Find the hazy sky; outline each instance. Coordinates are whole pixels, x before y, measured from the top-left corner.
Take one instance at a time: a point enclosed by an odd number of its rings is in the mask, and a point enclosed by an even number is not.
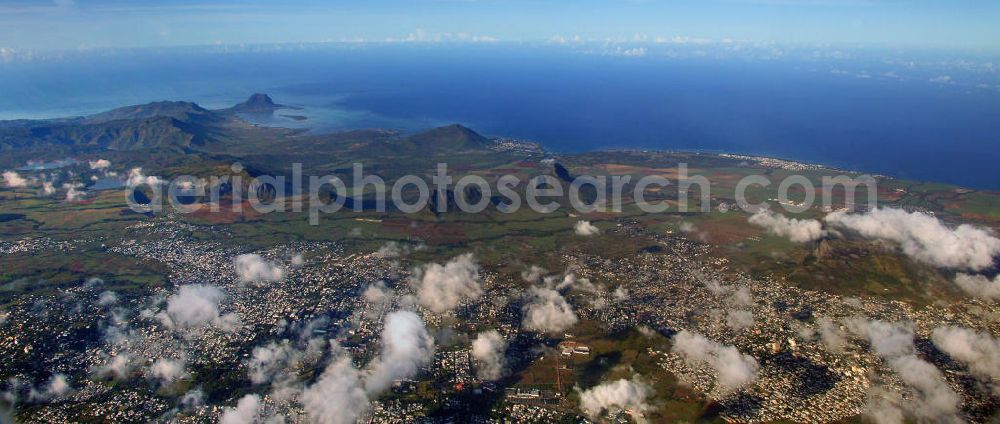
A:
[[[75,49],[82,47],[138,47],[145,46],[334,41],[347,39],[384,40],[389,38],[427,40],[442,39],[520,41],[546,41],[558,36],[569,38],[578,35],[583,39],[632,38],[636,33],[649,37],[682,37],[789,43],[826,43],[974,49],[1000,51],[1000,2],[993,0],[696,0],[443,0],[271,1],[167,0],[161,1],[85,0],[29,1],[0,0],[0,48],[23,50]]]

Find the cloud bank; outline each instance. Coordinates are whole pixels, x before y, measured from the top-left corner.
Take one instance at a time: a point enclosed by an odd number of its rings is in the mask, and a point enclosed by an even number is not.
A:
[[[907,415],[919,421],[942,422],[961,422],[959,415],[960,398],[947,384],[942,373],[930,363],[918,357],[914,347],[912,326],[906,323],[889,323],[881,321],[868,321],[861,319],[852,319],[846,323],[852,332],[864,336],[868,341],[873,349],[900,378],[904,382],[914,390],[914,398],[907,401],[888,402],[884,400],[872,407],[870,412],[876,420],[884,420],[888,417]]]
[[[951,357],[967,365],[974,374],[1000,380],[1000,340],[987,333],[979,333],[966,328],[954,327],[941,327],[934,330],[932,334],[932,340],[935,345]]]
[[[981,275],[972,275],[959,273],[956,277],[954,281],[956,285],[968,294],[972,296],[987,299],[995,299],[1000,298],[1000,275],[996,276],[992,281],[986,277]]]
[[[980,270],[991,267],[995,256],[1000,255],[1000,240],[986,230],[967,224],[960,225],[953,229],[946,226],[937,218],[921,212],[907,212],[902,209],[874,209],[866,214],[849,214],[842,212],[835,212],[825,216],[825,221],[829,224],[851,229],[868,238],[887,240],[898,243],[904,254],[916,260],[943,268]]]
[[[761,209],[747,219],[749,223],[765,228],[770,233],[781,237],[785,237],[794,242],[803,243],[818,240],[825,234],[819,221],[811,219],[802,219],[788,218],[765,209]]]

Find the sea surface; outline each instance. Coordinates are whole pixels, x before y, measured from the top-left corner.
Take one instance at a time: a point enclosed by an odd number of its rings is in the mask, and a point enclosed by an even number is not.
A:
[[[411,131],[458,122],[485,134],[532,139],[557,152],[620,148],[714,151],[767,155],[919,180],[953,183],[976,188],[1000,189],[1000,79],[997,67],[963,67],[961,61],[936,69],[896,60],[863,59],[830,61],[796,57],[672,57],[652,55],[632,57],[554,46],[441,46],[345,46],[317,49],[175,49],[75,54],[62,58],[0,63],[0,119],[41,118],[84,115],[122,106],[160,100],[191,100],[209,108],[229,107],[256,92],[268,93],[278,103],[298,106],[300,110],[283,110],[264,124],[308,128],[316,132],[378,127]],[[282,115],[306,116],[304,121]]]

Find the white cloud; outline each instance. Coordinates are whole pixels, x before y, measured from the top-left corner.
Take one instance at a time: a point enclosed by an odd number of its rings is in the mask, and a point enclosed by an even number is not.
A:
[[[163,180],[155,176],[146,176],[140,166],[129,170],[128,176],[126,182],[126,186],[133,188],[136,187],[146,185],[154,187],[163,183]]]
[[[527,269],[521,272],[521,276],[524,281],[531,283],[537,283],[548,272],[545,269],[536,265],[532,265]]]
[[[735,305],[740,306],[749,306],[753,305],[753,298],[752,293],[749,288],[745,286],[742,286],[735,290],[734,290],[729,300]]]
[[[902,381],[914,389],[914,398],[906,402],[897,402],[897,407],[907,414],[919,421],[942,422],[961,422],[958,417],[960,398],[947,384],[942,373],[931,364],[917,356],[913,342],[913,329],[909,323],[889,323],[881,321],[872,321],[856,318],[846,322],[853,333],[865,336],[875,352],[884,359],[891,369],[897,373]],[[876,405],[872,408],[876,416],[891,416],[896,415],[891,406],[883,402]]]
[[[106,364],[98,368],[97,373],[103,376],[112,376],[116,378],[122,378],[128,375],[132,367],[132,359],[130,355],[126,353],[121,353],[110,358]]]
[[[954,81],[952,77],[948,75],[941,75],[929,79],[929,82],[933,83],[942,84],[954,84]]]
[[[828,318],[824,317],[817,320],[819,326],[818,328],[821,340],[828,350],[835,353],[842,351],[845,344],[844,336],[843,333],[838,325]]]
[[[353,365],[349,356],[342,355],[328,365],[315,383],[302,392],[300,399],[306,412],[313,422],[324,424],[349,424],[358,422],[360,418],[370,410],[370,402],[361,378],[361,374]]]
[[[604,291],[603,285],[595,284],[591,282],[588,278],[578,278],[571,272],[567,272],[560,281],[559,276],[550,276],[543,279],[544,284],[546,288],[554,289],[559,291],[570,290],[575,290],[593,294]]]
[[[109,306],[117,303],[119,299],[117,294],[112,291],[105,291],[100,294],[97,303],[100,306]]]
[[[529,299],[522,309],[523,315],[522,327],[529,330],[543,332],[560,332],[572,326],[578,322],[578,317],[562,295],[558,291],[547,288],[531,287],[529,291]]]
[[[959,225],[956,229],[949,228],[935,217],[919,212],[910,213],[899,209],[875,209],[866,214],[848,214],[841,212],[834,212],[824,218],[827,223],[851,229],[866,237],[893,241],[899,243],[903,252],[914,259],[936,266],[946,268],[960,268],[976,270],[992,267],[994,257],[1000,253],[1000,240],[987,231],[968,224]]]
[[[477,374],[481,380],[496,380],[504,376],[506,369],[506,361],[505,354],[507,346],[507,341],[495,330],[481,332],[473,342],[471,352],[477,364]]]
[[[972,275],[960,273],[955,278],[954,282],[964,291],[970,295],[981,298],[988,299],[995,299],[1000,298],[1000,275],[996,276],[992,281],[986,277],[981,275]]]
[[[700,334],[684,330],[674,336],[672,351],[681,355],[690,365],[707,365],[714,369],[718,375],[718,384],[728,390],[736,389],[756,380],[759,366],[755,358],[749,355],[742,354],[733,346],[724,345],[706,338]]]
[[[589,221],[582,220],[577,222],[574,226],[574,230],[575,234],[582,236],[589,236],[599,234],[600,230]]]
[[[410,284],[416,289],[418,302],[423,306],[438,314],[455,309],[462,301],[477,299],[482,295],[482,289],[479,282],[479,267],[471,253],[467,253],[459,256],[443,265],[432,263],[416,270]]]
[[[173,327],[192,328],[213,325],[226,330],[235,330],[239,325],[239,321],[235,314],[220,315],[219,303],[225,298],[225,294],[217,287],[197,284],[181,286],[177,293],[168,298],[164,324]]]
[[[260,384],[271,381],[279,372],[283,370],[288,362],[292,361],[296,353],[292,347],[287,343],[278,344],[272,341],[269,345],[255,347],[252,352],[251,357],[247,364],[251,381],[255,384]]]
[[[13,171],[4,171],[2,175],[7,186],[11,188],[16,188],[25,187],[28,182],[25,178],[21,177],[17,172]]]
[[[726,324],[731,328],[735,330],[740,330],[754,326],[754,319],[753,315],[750,311],[740,310],[729,310],[727,315]]]
[[[149,377],[158,380],[164,384],[169,384],[186,375],[185,366],[185,362],[183,359],[177,360],[166,358],[159,358],[152,365],[149,372]]]
[[[260,396],[255,394],[248,394],[239,399],[236,406],[232,408],[225,408],[219,419],[219,424],[248,424],[256,422],[259,417],[259,411],[261,406],[260,401]]]
[[[81,200],[88,194],[84,191],[79,190],[79,188],[83,187],[83,184],[77,183],[63,183],[63,188],[67,190],[65,200],[68,202],[75,202]]]
[[[234,258],[234,269],[241,282],[279,281],[285,277],[285,270],[280,266],[269,262],[259,255],[255,254],[243,254]]]
[[[388,302],[394,294],[391,289],[387,288],[384,281],[379,281],[368,286],[363,293],[363,296],[367,302],[374,304],[383,304]]]
[[[423,321],[418,315],[410,311],[396,311],[387,315],[383,331],[381,336],[382,348],[381,355],[375,363],[370,365],[370,370],[365,381],[365,386],[368,393],[381,393],[389,387],[393,381],[410,378],[416,375],[419,369],[431,361],[434,353],[434,341],[427,331]]]
[[[414,249],[391,240],[381,247],[375,252],[375,256],[380,258],[389,259],[395,258],[407,255]],[[417,250],[421,249],[419,245],[416,249]]]
[[[620,286],[615,289],[612,295],[616,300],[621,301],[628,300],[630,296],[628,291],[624,286]]]
[[[95,161],[89,161],[89,166],[91,170],[103,170],[109,168],[111,164],[111,162],[105,159],[99,159]]]
[[[31,402],[46,402],[58,399],[71,391],[72,389],[66,376],[60,372],[52,375],[47,385],[41,390],[32,387],[29,392],[28,399]]]
[[[824,235],[821,224],[818,220],[788,218],[765,209],[761,209],[747,219],[749,223],[765,228],[771,233],[778,236],[785,237],[794,242],[802,243],[817,240]]]
[[[56,192],[56,188],[54,187],[54,183],[50,181],[44,181],[42,184],[42,189],[41,193],[44,195],[49,196],[55,193]]]
[[[951,357],[967,365],[973,373],[995,379],[1000,379],[1000,340],[987,333],[979,333],[969,329],[956,327],[940,327],[933,331],[932,340],[936,346]]]
[[[52,376],[52,377],[46,389],[47,394],[51,398],[60,396],[69,392],[71,388],[66,376],[60,373]]]
[[[649,408],[646,402],[647,398],[651,396],[653,391],[649,385],[637,379],[631,380],[621,379],[613,382],[609,382],[598,385],[580,393],[580,407],[591,419],[598,419],[604,411],[627,410],[637,414],[641,413]]]
[[[421,367],[429,363],[434,355],[434,343],[421,318],[411,311],[398,311],[388,314],[381,337],[382,349],[380,356],[372,361],[364,372],[358,370],[353,364],[349,356],[334,345],[334,358],[314,384],[306,388],[299,398],[311,420],[323,424],[342,424],[355,423],[370,411],[370,400],[389,388],[393,381],[414,377]]]

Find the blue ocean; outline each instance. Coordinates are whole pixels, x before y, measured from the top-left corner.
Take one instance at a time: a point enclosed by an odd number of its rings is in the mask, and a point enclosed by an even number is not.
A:
[[[635,57],[546,46],[503,45],[489,46],[343,46],[320,48],[226,49],[172,49],[89,53],[42,60],[0,63],[0,119],[37,118],[83,115],[121,106],[160,100],[190,100],[210,108],[229,107],[256,92],[268,93],[276,102],[302,108],[281,112],[264,124],[308,128],[317,132],[384,126],[410,132],[456,121],[485,134],[536,140],[557,153],[613,148],[716,151],[768,155],[920,180],[953,183],[975,188],[1000,189],[1000,86],[996,68],[946,67],[932,70],[909,63],[868,57],[833,62],[803,58],[767,58],[646,55]],[[282,114],[306,116],[306,120],[295,120]]]

